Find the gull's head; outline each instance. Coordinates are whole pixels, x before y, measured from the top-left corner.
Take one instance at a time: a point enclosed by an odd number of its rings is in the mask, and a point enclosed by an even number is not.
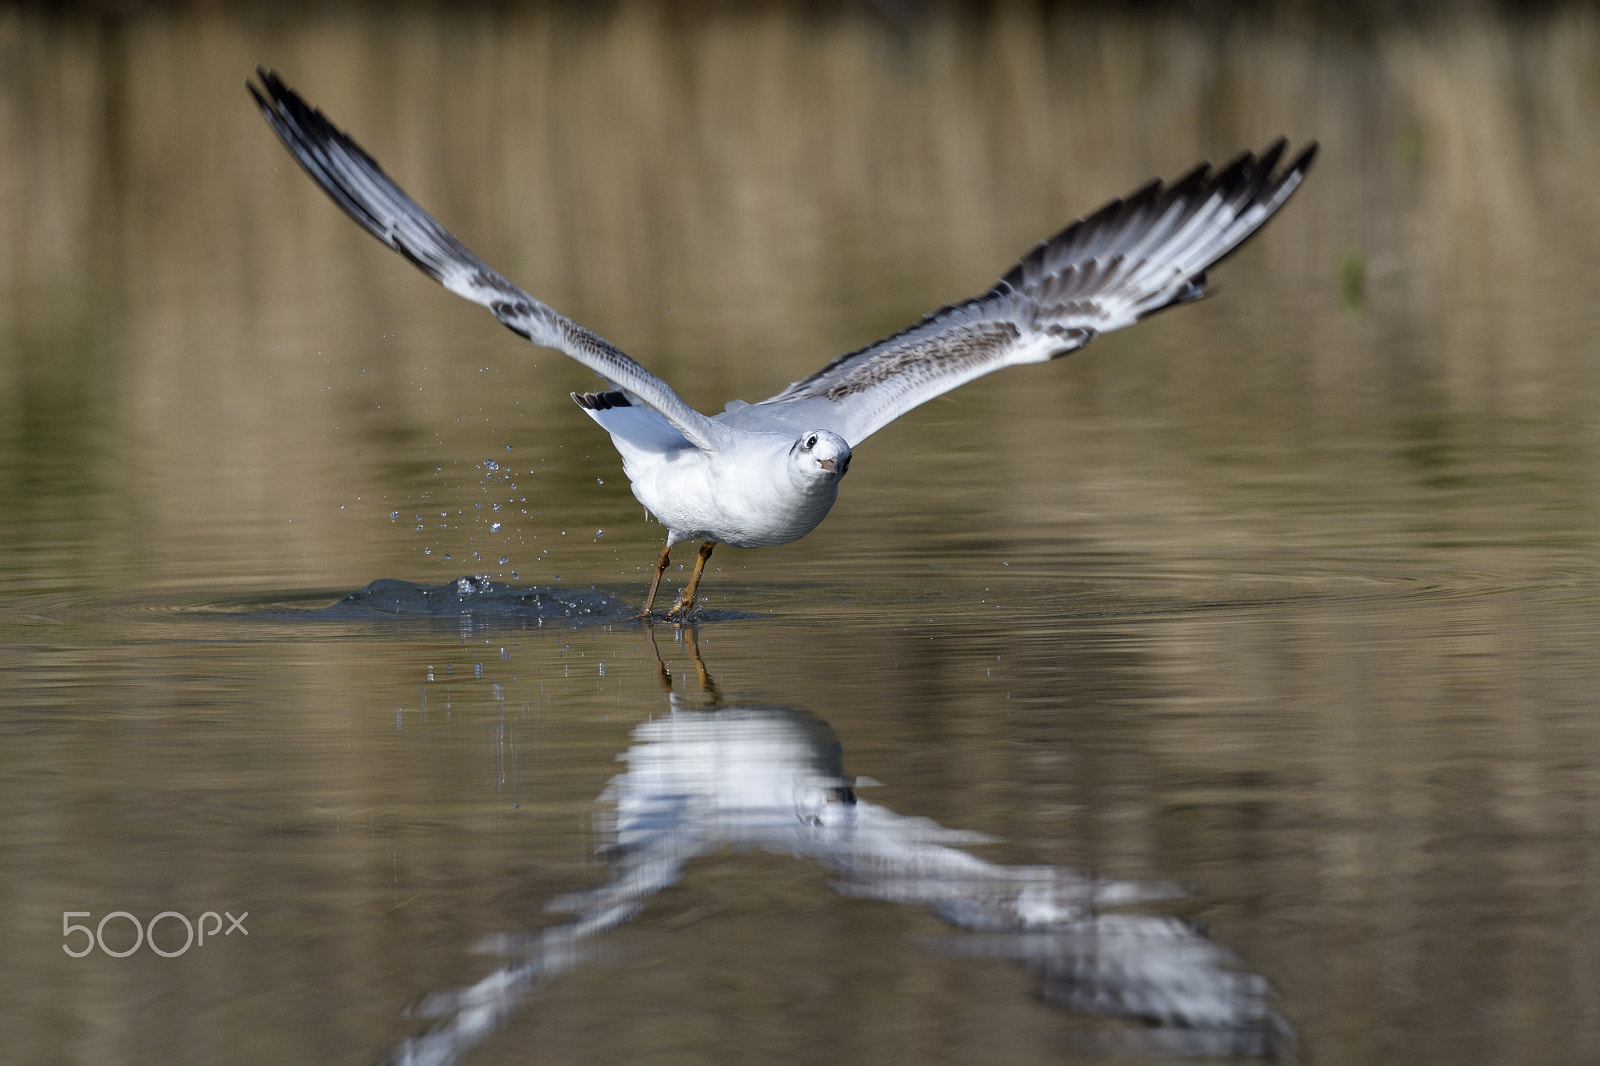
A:
[[[852,454],[849,444],[838,434],[825,430],[808,430],[797,438],[790,450],[790,462],[804,484],[832,485],[842,478],[847,471]]]

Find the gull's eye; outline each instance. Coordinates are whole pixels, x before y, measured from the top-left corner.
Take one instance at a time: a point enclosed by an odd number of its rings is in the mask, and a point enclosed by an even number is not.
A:
[[[812,434],[807,437],[804,446],[805,450],[810,451],[816,446],[818,439],[816,435]]]

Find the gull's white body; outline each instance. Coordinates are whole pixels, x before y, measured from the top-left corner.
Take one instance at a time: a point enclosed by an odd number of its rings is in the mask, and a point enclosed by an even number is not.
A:
[[[364,150],[269,72],[258,70],[262,88],[248,87],[269,123],[307,173],[357,222],[451,291],[489,308],[504,325],[534,343],[559,349],[603,376],[612,391],[572,396],[612,436],[637,498],[669,531],[644,610],[648,613],[672,546],[690,539],[705,541],[695,572],[673,613],[691,608],[698,578],[714,543],[756,548],[787,543],[810,533],[832,508],[855,446],[888,423],[934,397],[1003,367],[1048,361],[1080,348],[1098,334],[1205,295],[1205,272],[1251,237],[1297,189],[1316,154],[1314,144],[1278,172],[1285,144],[1282,139],[1258,157],[1247,153],[1217,173],[1204,163],[1168,187],[1157,181],[1081,220],[1035,248],[985,294],[934,312],[902,332],[847,355],[757,405],[735,400],[714,417],[692,410],[668,385],[609,342],[548,307],[495,272],[411,200]]]
[[[836,501],[843,469],[824,470],[808,455],[796,455],[796,440],[791,436],[729,428],[721,447],[708,453],[681,439],[661,448],[661,432],[641,433],[633,422],[642,415],[671,430],[661,417],[632,406],[607,411],[585,410],[611,434],[636,498],[669,530],[668,547],[687,540],[715,541],[743,548],[777,546],[805,536],[821,522]]]
[[[645,464],[625,465],[634,495],[669,531],[669,545],[691,540],[713,541],[743,548],[771,547],[804,537],[821,523],[838,498],[838,478],[806,481],[792,474],[787,454],[790,442],[784,441],[775,449],[769,440],[744,440],[731,454],[709,457],[684,449]]]

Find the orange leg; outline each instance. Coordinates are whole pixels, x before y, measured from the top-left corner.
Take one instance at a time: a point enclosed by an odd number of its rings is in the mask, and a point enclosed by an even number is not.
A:
[[[699,550],[697,560],[688,583],[680,594],[676,603],[668,614],[669,618],[683,619],[693,609],[697,588],[707,562],[717,542],[708,540],[703,542]]]
[[[670,546],[666,546],[660,553],[655,571],[645,603],[638,617],[646,619],[650,617],[653,603],[664,572],[669,561]]]

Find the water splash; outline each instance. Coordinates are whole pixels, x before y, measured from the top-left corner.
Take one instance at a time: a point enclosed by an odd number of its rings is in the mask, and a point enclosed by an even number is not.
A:
[[[441,585],[424,585],[397,579],[379,579],[323,608],[272,611],[274,618],[329,620],[401,619],[469,621],[475,624],[541,625],[552,622],[574,625],[611,624],[635,617],[639,608],[599,589],[519,587],[480,575],[467,575]]]

